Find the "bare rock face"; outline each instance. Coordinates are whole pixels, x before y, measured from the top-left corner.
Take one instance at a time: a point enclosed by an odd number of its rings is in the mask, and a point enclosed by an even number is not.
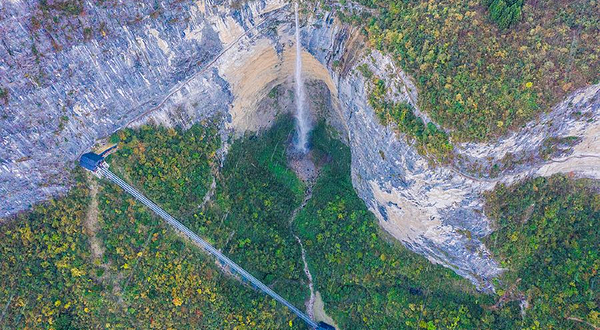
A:
[[[156,1],[111,2],[82,2],[82,8],[63,8],[51,1],[45,6],[33,0],[3,2],[0,7],[2,37],[0,44],[0,88],[8,94],[4,102],[0,101],[0,196],[0,218],[26,208],[31,204],[64,192],[68,184],[68,173],[63,169],[74,166],[73,161],[92,146],[96,140],[136,121],[143,120],[144,114],[160,108],[164,110],[163,116],[157,119],[168,123],[189,125],[193,122],[218,113],[226,114],[233,99],[229,84],[212,64],[234,42],[233,37],[251,37],[254,26],[267,23],[269,7],[275,4],[258,1],[236,10],[218,1],[201,1],[183,4],[175,0],[157,7]],[[51,17],[59,17],[58,24]]]
[[[0,9],[0,87],[8,96],[0,100],[0,218],[67,191],[69,185],[68,170],[80,154],[88,150],[99,140],[124,127],[150,123],[187,127],[206,118],[221,114],[223,135],[259,130],[270,125],[275,114],[260,106],[273,86],[291,84],[294,67],[292,8],[282,0],[257,0],[234,8],[218,1],[171,2],[155,7],[155,1],[138,1],[125,5],[83,3],[82,8],[51,29],[39,23],[55,14],[56,8],[41,8],[35,0],[4,2]],[[598,127],[600,84],[574,94],[548,114],[521,131],[492,144],[466,144],[458,146],[461,162],[448,167],[433,167],[404,137],[381,125],[367,101],[367,82],[355,67],[364,64],[398,90],[391,98],[417,105],[418,93],[409,77],[396,67],[391,59],[377,52],[366,54],[358,30],[338,23],[331,13],[319,12],[302,22],[304,79],[328,88],[332,108],[326,118],[345,138],[352,151],[352,176],[355,189],[386,230],[412,250],[448,267],[472,281],[483,290],[493,290],[490,281],[502,271],[480,239],[492,231],[483,210],[482,192],[492,189],[497,182],[511,182],[526,176],[575,171],[578,175],[599,178],[600,157]],[[495,177],[469,172],[470,167],[488,167],[505,159],[507,151],[518,155],[531,154],[515,167],[501,170]],[[569,146],[544,158],[541,149],[549,137],[560,138],[573,135]],[[425,121],[429,121],[425,113],[417,112]]]

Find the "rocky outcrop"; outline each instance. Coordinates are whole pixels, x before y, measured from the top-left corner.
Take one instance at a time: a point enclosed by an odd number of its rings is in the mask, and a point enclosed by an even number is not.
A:
[[[496,174],[493,179],[509,183],[529,175],[549,176],[556,173],[564,173],[573,172],[585,177],[600,179],[600,83],[582,89],[572,94],[550,111],[540,116],[537,120],[530,122],[517,132],[513,132],[493,143],[466,143],[459,146],[458,151],[461,159],[456,165],[462,172],[466,172],[469,166],[481,169],[496,167],[503,170]]]
[[[292,10],[287,3],[277,0],[260,0],[242,4],[236,9],[217,1],[179,2],[160,3],[158,10],[154,1],[141,1],[131,5],[103,6],[86,1],[76,21],[83,26],[103,26],[88,36],[75,39],[73,29],[63,33],[34,26],[35,2],[16,1],[3,4],[0,29],[4,33],[0,45],[0,86],[8,92],[8,102],[2,105],[0,121],[0,196],[0,216],[6,216],[65,191],[69,184],[67,171],[78,157],[100,139],[123,127],[149,123],[187,126],[217,114],[223,115],[223,132],[255,131],[269,125],[274,114],[259,106],[273,87],[291,82],[294,65]],[[547,175],[557,172],[573,171],[588,177],[598,177],[598,85],[577,93],[527,128],[494,144],[465,144],[458,147],[463,163],[447,167],[433,166],[402,136],[380,124],[367,101],[367,82],[355,67],[365,64],[397,89],[391,98],[417,105],[418,93],[411,81],[390,59],[376,52],[366,55],[359,30],[339,23],[330,12],[317,12],[303,21],[302,31],[304,78],[328,87],[332,106],[327,119],[341,132],[352,151],[352,179],[357,192],[380,221],[382,227],[412,250],[453,269],[485,290],[492,290],[490,280],[502,271],[480,240],[492,230],[483,210],[482,193],[501,181],[511,182],[527,175]],[[551,158],[531,157],[494,177],[482,176],[467,170],[475,164],[484,167],[504,159],[507,150],[513,154],[538,153],[547,137],[577,136],[567,151],[550,154]],[[38,80],[33,75],[37,70],[43,73]],[[37,53],[30,51],[32,39]],[[427,122],[426,113],[418,113]]]

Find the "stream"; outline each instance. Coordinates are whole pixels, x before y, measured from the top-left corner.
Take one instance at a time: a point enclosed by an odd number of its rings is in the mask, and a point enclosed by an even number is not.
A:
[[[302,241],[299,236],[295,233],[293,228],[294,222],[297,216],[304,208],[313,195],[313,187],[320,173],[319,166],[315,164],[312,152],[304,154],[293,153],[288,155],[288,163],[290,167],[296,174],[306,185],[304,196],[302,203],[293,211],[289,221],[289,225],[290,231],[298,243],[301,249],[301,255],[304,267],[303,268],[305,274],[308,281],[308,285],[310,292],[310,298],[305,302],[306,313],[310,319],[317,321],[323,321],[334,326],[336,329],[340,329],[332,318],[326,314],[323,301],[320,292],[315,290],[313,278],[308,265],[306,257],[306,252]]]
[[[305,274],[308,280],[308,284],[310,292],[309,300],[305,304],[306,308],[306,312],[309,317],[314,320],[314,313],[315,293],[312,274],[311,274],[306,258],[306,252],[301,239],[294,233],[293,228],[293,223],[298,213],[305,207],[307,203],[312,197],[312,189],[313,181],[308,181],[306,190],[304,198],[302,202],[293,212],[289,222],[290,230],[292,234],[300,246],[301,250],[301,255],[304,267],[303,268]]]
[[[303,201],[292,213],[289,222],[290,231],[300,246],[301,250],[301,255],[304,267],[304,272],[308,280],[308,284],[310,292],[310,296],[306,304],[306,312],[309,317],[314,320],[314,308],[316,296],[312,274],[311,273],[306,258],[306,252],[301,239],[294,231],[293,227],[295,219],[299,213],[307,204],[312,197],[312,190],[319,174],[319,170],[313,160],[313,156],[312,152],[304,153],[300,153],[292,149],[288,149],[288,165],[296,174],[298,178],[302,180],[306,185]]]

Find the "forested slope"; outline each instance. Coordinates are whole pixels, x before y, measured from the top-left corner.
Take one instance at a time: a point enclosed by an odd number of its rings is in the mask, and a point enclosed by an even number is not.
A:
[[[90,197],[83,171],[78,169],[75,173],[78,183],[67,197],[38,206],[3,226],[0,245],[1,266],[0,299],[3,307],[2,328],[33,328],[80,329],[100,327],[135,328],[180,328],[195,325],[213,329],[233,328],[248,329],[277,329],[288,323],[290,315],[274,302],[222,273],[214,260],[180,238],[158,218],[130,196],[103,179],[98,194],[98,232],[89,234],[84,224],[89,212]],[[295,290],[284,290],[300,273],[296,257],[265,262],[261,257],[271,259],[281,245],[276,239],[277,231],[264,227],[252,238],[259,242],[251,242],[247,237],[254,233],[251,225],[245,232],[243,224],[247,219],[259,220],[246,208],[231,214],[231,218],[223,217],[216,205],[207,210],[197,208],[210,186],[211,168],[219,142],[213,126],[195,126],[186,132],[170,129],[144,127],[137,131],[127,130],[118,133],[113,140],[120,142],[121,150],[109,159],[113,169],[170,211],[179,216],[193,229],[217,245],[259,277],[290,298],[301,297],[306,293],[300,287]],[[260,210],[261,219],[276,218],[294,206],[277,199],[274,210]],[[250,176],[256,180],[250,189],[262,188],[279,198],[294,198],[293,194],[268,186],[256,176]],[[89,243],[92,235],[99,236],[103,253],[96,259],[92,256]],[[285,250],[285,256],[299,255],[295,245],[291,245],[291,251]],[[229,197],[219,193],[216,199],[221,202]],[[232,203],[223,202],[221,206],[230,210]],[[250,265],[243,258],[248,258],[258,262]],[[242,249],[246,243],[249,250]]]
[[[362,329],[387,329],[397,327],[412,329],[540,329],[587,329],[590,323],[598,326],[598,293],[594,288],[598,279],[598,246],[600,231],[596,227],[599,217],[597,185],[592,181],[571,179],[564,176],[531,179],[510,187],[501,186],[487,196],[487,209],[496,221],[497,231],[487,238],[487,244],[507,270],[496,282],[497,294],[488,296],[474,292],[471,285],[448,270],[434,265],[387,239],[378,226],[375,219],[355,193],[350,180],[350,155],[347,146],[327,136],[322,126],[315,133],[315,148],[321,156],[332,160],[325,167],[314,189],[313,197],[299,218],[298,225],[309,254],[318,289],[322,292],[330,313],[343,328]]]
[[[598,288],[600,261],[600,197],[598,183],[588,180],[574,180],[564,176],[554,176],[549,178],[535,178],[511,187],[501,186],[489,194],[487,204],[490,215],[496,219],[497,230],[487,239],[488,244],[506,269],[501,292],[507,300],[520,299],[529,307],[524,310],[527,316],[519,326],[526,328],[538,327],[547,329],[590,328],[585,322],[600,326],[600,296]],[[517,304],[513,303],[513,313],[517,312]]]
[[[466,141],[491,139],[518,127],[545,111],[578,88],[598,82],[600,33],[599,2],[594,0],[564,2],[547,0],[533,1],[474,0],[414,1],[362,0],[357,2],[366,6],[367,10],[340,10],[342,20],[364,27],[370,47],[389,53],[414,79],[420,94],[418,105],[457,140]],[[388,86],[392,91],[398,86]]]
[[[221,169],[218,165],[217,148],[221,145],[213,125],[194,126],[188,131],[151,127],[122,131],[113,137],[121,149],[109,159],[112,169],[181,219],[188,226],[299,307],[308,296],[299,247],[291,233],[294,229],[304,241],[316,287],[322,293],[326,310],[343,329],[382,329],[393,328],[422,329],[566,329],[588,329],[586,322],[598,326],[598,296],[595,287],[598,277],[598,205],[597,188],[590,182],[560,177],[531,180],[513,187],[500,187],[488,197],[489,214],[497,220],[498,229],[487,242],[508,270],[497,282],[497,295],[483,295],[449,269],[431,263],[408,250],[383,233],[350,184],[350,151],[323,125],[318,126],[313,137],[314,154],[322,169],[307,206],[298,215],[293,229],[288,226],[291,213],[300,204],[305,187],[287,166],[285,149],[293,127],[290,120],[279,121],[272,130],[256,135],[249,135],[234,142]],[[4,328],[42,328],[65,329],[99,327],[160,328],[196,326],[206,328],[273,329],[305,327],[280,306],[220,270],[215,261],[178,236],[138,202],[103,179],[96,194],[89,192],[90,180],[79,170],[75,171],[77,185],[68,196],[36,207],[3,225],[0,240],[0,304],[3,308],[1,323]],[[100,240],[101,252],[98,256],[89,248],[93,236]],[[204,196],[213,189],[211,201],[204,203]],[[97,230],[89,226],[90,217],[97,222]],[[90,209],[95,198],[98,205],[95,213]],[[211,188],[213,176],[217,186]]]

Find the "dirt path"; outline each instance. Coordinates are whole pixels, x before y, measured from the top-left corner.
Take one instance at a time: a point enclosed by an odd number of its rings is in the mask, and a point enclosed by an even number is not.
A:
[[[101,259],[104,253],[104,249],[101,242],[96,235],[98,231],[98,195],[98,183],[91,175],[87,175],[89,184],[91,201],[88,207],[84,223],[88,237],[89,237],[90,245],[92,256],[94,262]]]
[[[98,193],[98,181],[90,173],[86,174],[89,185],[91,202],[88,207],[84,221],[84,226],[89,239],[92,261],[94,265],[103,269],[104,273],[96,279],[106,285],[112,285],[112,293],[115,297],[118,303],[124,306],[124,301],[122,297],[122,289],[120,284],[123,279],[123,275],[119,272],[115,274],[112,270],[110,262],[102,263],[105,250],[101,240],[96,236],[100,228],[99,222]]]
[[[207,203],[211,200],[214,195],[216,191],[216,180],[214,175],[213,174],[211,184],[201,203],[198,207],[198,209],[203,209]]]

